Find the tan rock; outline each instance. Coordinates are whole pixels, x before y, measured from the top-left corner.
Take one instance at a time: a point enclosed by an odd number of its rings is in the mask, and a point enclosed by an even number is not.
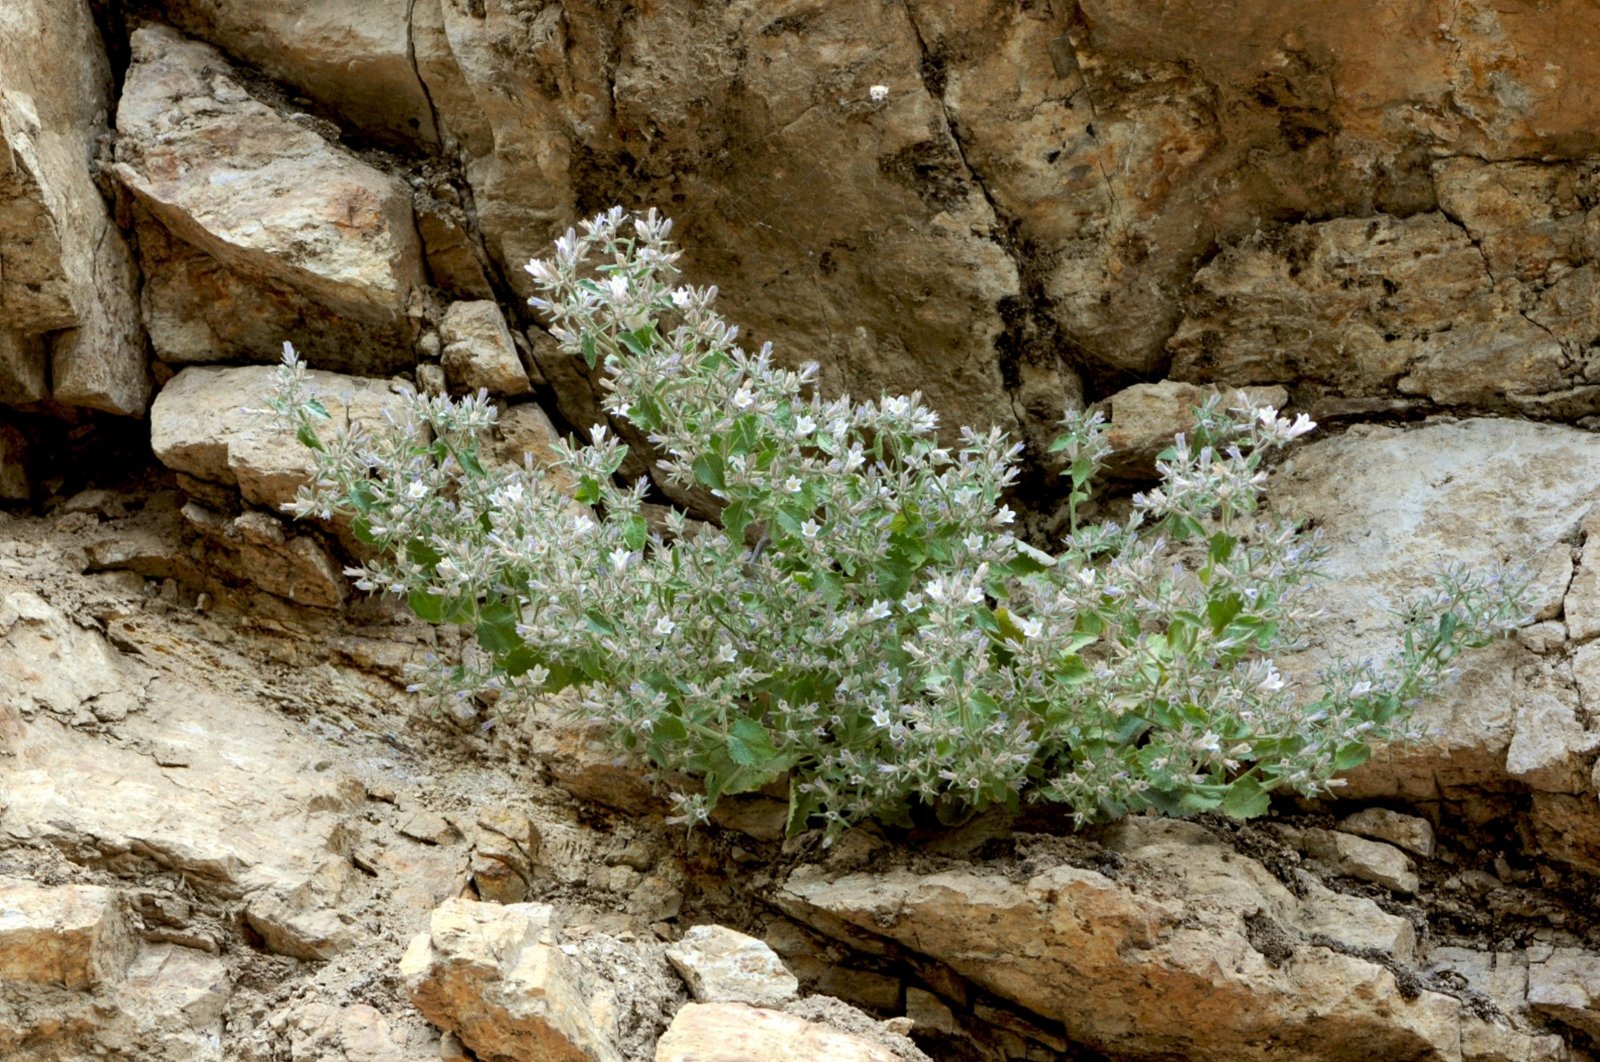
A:
[[[166,944],[145,945],[129,968],[116,999],[123,1014],[131,1018],[141,1050],[152,1059],[161,1058],[207,1060],[221,1057],[220,1046],[224,1029],[224,1016],[233,988],[226,964],[219,958],[194,949]]]
[[[1542,691],[1529,691],[1518,703],[1514,735],[1506,756],[1506,772],[1536,790],[1561,793],[1580,793],[1585,791],[1595,752],[1600,749],[1600,733],[1587,733],[1574,705]]]
[[[540,855],[541,839],[538,828],[526,814],[508,807],[489,807],[480,811],[478,817],[478,836],[473,850],[470,872],[480,898],[500,903],[519,903],[525,899]]]
[[[1557,948],[1547,957],[1530,963],[1527,972],[1527,1002],[1532,1009],[1580,1030],[1589,1036],[1600,1036],[1600,955],[1573,948]]]
[[[798,981],[785,967],[770,947],[761,941],[723,926],[702,925],[690,928],[680,940],[666,948],[667,958],[682,977],[696,1000],[703,1003],[739,1002],[772,1007],[797,997]]]
[[[1347,816],[1338,824],[1341,831],[1393,844],[1424,858],[1432,858],[1435,848],[1435,836],[1432,824],[1426,819],[1393,811],[1385,808],[1371,807]]]
[[[187,367],[163,387],[151,409],[151,436],[154,453],[167,467],[208,481],[237,486],[245,501],[274,510],[293,499],[297,487],[308,481],[312,466],[309,452],[290,432],[279,429],[270,413],[261,412],[272,385],[274,370],[263,365],[237,368]],[[384,410],[397,408],[402,399],[387,382],[314,371],[308,372],[308,393],[346,423],[378,423]]]
[[[517,351],[509,328],[497,304],[489,300],[452,303],[446,310],[440,325],[440,337],[443,343],[443,366],[452,389],[458,392],[475,392],[481,388],[494,395],[513,396],[531,392],[531,383]]]
[[[1272,242],[1258,237],[1226,251],[1197,273],[1189,312],[1170,342],[1173,378],[1234,384],[1312,383],[1343,399],[1399,393],[1425,396],[1440,404],[1489,406],[1570,386],[1561,345],[1545,330],[1516,313],[1514,294],[1496,288],[1482,256],[1466,232],[1439,213],[1405,218],[1344,219],[1297,226]]]
[[[881,1044],[785,1013],[734,1002],[690,1003],[680,1009],[656,1047],[655,1062],[743,1062],[753,1059],[829,1060],[833,1062],[899,1062],[899,1056]]]
[[[12,879],[0,879],[0,982],[58,985],[67,989],[84,990],[120,980],[134,955],[135,941],[125,921],[115,892],[98,886],[70,885],[47,887]]]
[[[1112,395],[1103,401],[1109,428],[1107,441],[1113,452],[1107,459],[1107,469],[1116,475],[1153,475],[1156,455],[1171,445],[1176,434],[1190,430],[1194,424],[1193,410],[1221,394],[1230,406],[1242,401],[1253,408],[1268,406],[1282,410],[1288,399],[1288,391],[1281,387],[1253,387],[1229,395],[1221,389],[1167,380],[1151,384],[1135,384]]]
[[[797,870],[779,890],[778,902],[789,914],[844,940],[887,938],[968,978],[984,991],[1065,1026],[1068,1038],[1110,1054],[1179,1054],[1196,1060],[1269,1058],[1286,1051],[1330,1059],[1419,1056],[1457,1057],[1464,1029],[1478,1022],[1454,998],[1426,990],[1413,1000],[1402,999],[1385,967],[1325,947],[1309,946],[1299,934],[1302,905],[1262,866],[1239,855],[1193,824],[1130,819],[1114,829],[1107,840],[1123,859],[1117,881],[1083,868],[1058,864],[1021,883],[974,864],[925,875],[901,868],[874,873],[830,874],[816,867]]]
[[[156,351],[165,361],[277,360],[284,339],[295,340],[313,364],[380,373],[409,364],[413,329],[407,314],[413,295],[424,283],[421,249],[411,217],[409,189],[249,95],[219,52],[160,27],[148,26],[133,34],[133,57],[118,110],[117,176],[170,237],[140,238],[147,281],[147,314]]]
[[[0,282],[0,402],[27,403],[45,398],[45,364],[51,367],[50,393],[58,402],[127,415],[142,414],[150,394],[133,259],[92,178],[90,167],[98,139],[106,135],[113,79],[89,3],[84,0],[19,0],[0,14],[0,251],[4,259]]]
[[[1338,831],[1312,829],[1305,832],[1304,839],[1307,853],[1322,863],[1333,873],[1370,881],[1403,894],[1413,894],[1420,883],[1410,860],[1404,853],[1390,845],[1358,837]]]
[[[1565,618],[1571,641],[1584,644],[1600,634],[1600,508],[1585,515],[1580,527],[1584,548],[1564,600]],[[1591,551],[1590,542],[1595,545]]]
[[[409,0],[335,0],[307,6],[292,0],[267,0],[245,4],[217,0],[179,0],[162,6],[163,19],[297,88],[368,134],[400,147],[437,146],[438,136],[430,106],[411,59]]]
[[[323,608],[337,608],[344,602],[349,588],[341,569],[320,541],[308,535],[289,535],[280,520],[253,509],[231,520],[192,501],[181,510],[189,525],[221,548],[228,558],[223,565],[245,580],[271,594],[299,604]]]
[[[555,910],[544,904],[498,905],[458,899],[447,901],[433,912],[428,929],[414,938],[401,961],[400,973],[412,1002],[432,1022],[457,1036],[482,1059],[534,1062],[623,1062],[616,1047],[614,990],[596,980],[563,951]],[[610,1024],[596,1021],[596,1013],[612,1016]]]
[[[30,713],[38,708],[68,719],[92,700],[118,692],[141,689],[149,677],[141,666],[114,649],[100,632],[78,626],[40,596],[28,590],[0,588],[0,701]]]

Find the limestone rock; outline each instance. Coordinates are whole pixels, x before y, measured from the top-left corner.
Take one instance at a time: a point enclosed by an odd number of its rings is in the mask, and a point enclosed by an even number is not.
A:
[[[1600,445],[1592,435],[1568,428],[1500,420],[1429,424],[1414,430],[1361,428],[1295,449],[1268,489],[1276,504],[1297,517],[1315,516],[1329,551],[1314,602],[1328,611],[1318,626],[1320,646],[1281,664],[1291,672],[1315,670],[1338,656],[1356,660],[1387,655],[1391,611],[1424,590],[1441,564],[1491,572],[1506,558],[1534,560],[1531,612],[1558,612],[1563,595],[1574,610],[1561,567],[1536,563],[1547,555],[1568,553],[1582,521],[1600,495]],[[1342,795],[1361,800],[1452,801],[1453,813],[1469,822],[1497,814],[1484,795],[1517,784],[1506,761],[1515,740],[1518,752],[1515,770],[1544,778],[1550,769],[1587,773],[1595,755],[1562,708],[1572,759],[1566,764],[1539,734],[1553,706],[1519,674],[1539,658],[1509,639],[1459,657],[1460,677],[1417,707],[1421,741],[1378,749],[1370,763],[1348,774]],[[1535,808],[1535,827],[1544,845],[1556,845],[1567,857],[1593,861],[1600,853],[1600,815],[1538,823],[1551,804]],[[1504,491],[1504,483],[1518,483],[1514,498]]]
[[[1148,476],[1153,474],[1156,455],[1171,445],[1176,434],[1191,430],[1194,423],[1193,410],[1221,394],[1231,407],[1241,399],[1253,408],[1268,406],[1281,409],[1288,400],[1288,391],[1281,387],[1252,387],[1230,395],[1221,389],[1167,380],[1151,384],[1135,384],[1108,397],[1102,404],[1107,416],[1109,431],[1106,443],[1113,449],[1105,465],[1112,474]]]
[[[1527,1001],[1532,1008],[1561,1022],[1579,1029],[1591,1037],[1600,1036],[1600,955],[1573,948],[1558,948],[1542,960],[1531,962],[1528,967]]]
[[[497,304],[491,301],[454,302],[447,308],[440,326],[440,337],[443,343],[443,366],[452,389],[458,392],[475,392],[481,388],[494,395],[511,396],[526,394],[531,391],[531,382],[518,354],[510,330]]]
[[[902,1057],[884,1045],[794,1015],[735,1002],[689,1003],[680,1010],[656,1047],[655,1062],[744,1062],[754,1059],[828,1060],[832,1062],[900,1062]]]
[[[1416,891],[1419,881],[1409,858],[1392,846],[1337,831],[1314,829],[1306,831],[1305,840],[1307,853],[1323,863],[1334,873],[1370,881],[1402,894],[1410,894]]]
[[[399,147],[436,147],[438,136],[430,106],[412,61],[409,0],[326,0],[310,6],[290,0],[267,0],[242,4],[225,0],[179,0],[162,5],[162,16],[195,37],[204,39],[276,78],[287,82],[368,134]]]
[[[667,957],[688,985],[694,998],[701,1003],[739,1002],[762,1006],[773,1006],[795,998],[798,992],[798,981],[783,965],[771,948],[762,941],[719,925],[701,925],[689,929],[680,940],[667,948]]]
[[[1469,234],[1440,213],[1405,218],[1349,218],[1297,226],[1272,239],[1255,238],[1226,251],[1198,272],[1188,314],[1170,342],[1173,378],[1236,385],[1278,383],[1312,384],[1342,398],[1404,394],[1424,396],[1441,405],[1491,406],[1568,387],[1565,354],[1547,330],[1517,314],[1514,293],[1497,288]]]
[[[1276,1057],[1285,1052],[1333,1060],[1379,1057],[1457,1057],[1464,1034],[1482,1023],[1448,995],[1426,990],[1410,1001],[1401,997],[1387,968],[1301,938],[1301,903],[1260,865],[1231,851],[1195,824],[1130,819],[1112,829],[1107,843],[1122,856],[1116,881],[1095,871],[1062,864],[1041,869],[1025,880],[1013,880],[1001,869],[968,864],[929,874],[906,869],[837,874],[813,867],[796,870],[778,892],[778,904],[789,914],[847,942],[885,940],[947,966],[985,991],[1064,1026],[1070,1039],[1111,1055],[1175,1055],[1200,1060],[1235,1060]],[[1523,1029],[1519,1042],[1525,1047],[1532,1035]]]
[[[1564,599],[1564,612],[1570,638],[1577,643],[1586,643],[1600,633],[1600,508],[1585,516],[1580,527],[1585,547]]]
[[[215,483],[236,485],[245,501],[271,509],[279,509],[309,477],[312,466],[308,451],[289,432],[280,430],[269,413],[260,412],[272,386],[274,369],[264,366],[221,368],[195,366],[183,370],[162,389],[151,409],[151,443],[157,457],[169,468]],[[346,376],[314,370],[308,373],[308,394],[319,399],[331,413],[347,422],[378,423],[385,409],[395,408],[401,400],[385,381]]]
[[[479,896],[487,900],[507,904],[522,902],[526,896],[539,858],[541,838],[537,827],[527,815],[512,808],[490,807],[479,812],[477,823],[480,830],[473,851],[470,871]]]
[[[57,402],[127,415],[143,414],[150,394],[133,259],[93,181],[90,166],[98,139],[106,135],[113,80],[89,3],[84,0],[18,0],[0,15],[0,274],[0,403],[27,404],[52,396]]]
[[[66,989],[85,990],[121,979],[133,956],[136,944],[120,910],[116,893],[98,886],[65,885],[50,888],[12,879],[0,879],[0,981],[58,985]]]
[[[347,584],[340,567],[316,538],[308,535],[289,535],[280,520],[259,511],[248,511],[231,520],[192,501],[181,510],[188,523],[228,555],[227,568],[268,593],[304,605],[323,608],[338,608],[347,596]]]
[[[1347,816],[1338,824],[1341,831],[1389,843],[1425,858],[1432,858],[1435,848],[1435,836],[1432,824],[1425,819],[1373,806]]]
[[[0,702],[29,715],[39,709],[69,719],[101,697],[141,688],[149,679],[141,665],[117,652],[99,632],[80,627],[38,595],[26,589],[6,589],[0,585]]]
[[[277,361],[284,339],[296,340],[312,362],[336,368],[379,373],[410,364],[413,329],[406,312],[423,279],[421,249],[411,215],[409,189],[251,96],[218,52],[160,27],[146,26],[133,34],[133,58],[118,111],[117,175],[155,223],[143,226],[140,243],[147,275],[146,311],[156,352],[169,362],[228,360]]]
[[[514,3],[492,0],[476,10],[451,2],[420,0],[414,15],[417,64],[443,124],[462,144],[479,222],[492,259],[521,295],[531,294],[522,265],[579,216],[618,202],[671,202],[681,232],[690,233],[683,265],[695,283],[721,283],[725,313],[754,337],[774,340],[786,362],[820,361],[824,389],[870,397],[882,391],[927,393],[949,424],[1052,425],[1077,391],[1076,379],[1028,316],[1017,264],[1000,237],[1003,224],[964,160],[941,100],[926,89],[918,30],[904,8],[840,3],[791,19],[742,3],[724,9],[658,4],[621,23],[592,9],[526,14]],[[1015,351],[1035,380],[1042,414],[1013,401],[996,354]],[[873,84],[893,86],[886,102],[870,99]]]
[[[220,1047],[226,1008],[232,989],[226,965],[219,958],[188,948],[164,943],[144,946],[130,967],[116,1000],[123,1014],[127,1015],[142,1052],[152,1059],[201,1060],[222,1059]]]
[[[556,910],[546,904],[490,904],[459,899],[447,901],[433,912],[428,929],[414,938],[401,961],[400,972],[411,1000],[431,1022],[454,1033],[485,1062],[557,1062],[623,1062],[616,1043],[614,992],[610,986],[598,982],[563,951]]]

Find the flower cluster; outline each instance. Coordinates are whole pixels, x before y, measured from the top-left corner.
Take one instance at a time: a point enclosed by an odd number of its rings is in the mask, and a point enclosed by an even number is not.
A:
[[[645,484],[617,480],[627,450],[603,425],[556,457],[564,494],[543,468],[485,469],[477,442],[495,418],[487,400],[412,397],[405,412],[375,429],[321,430],[327,412],[303,397],[300,366],[288,349],[273,405],[317,453],[317,476],[293,506],[300,515],[343,515],[377,554],[352,573],[362,588],[404,594],[421,617],[471,626],[489,666],[450,673],[458,688],[495,688],[502,708],[572,687],[584,711],[648,764],[702,779],[703,789],[679,798],[686,821],[702,820],[721,797],[789,778],[790,829],[839,828],[868,817],[902,823],[921,806],[948,818],[1030,797],[1062,802],[1083,822],[1143,809],[1259,815],[1274,789],[1314,792],[1364,757],[1371,741],[1400,734],[1409,704],[1443,677],[1453,654],[1514,624],[1519,606],[1503,584],[1456,576],[1409,616],[1393,661],[1332,670],[1319,697],[1293,690],[1270,657],[1295,634],[1300,593],[1315,569],[1316,549],[1289,523],[1263,515],[1264,457],[1314,427],[1306,418],[1209,404],[1159,461],[1160,486],[1136,497],[1126,520],[1088,524],[1079,519],[1108,446],[1098,415],[1070,415],[1056,448],[1068,461],[1070,532],[1054,556],[1018,540],[1004,498],[1020,449],[996,431],[961,430],[956,444],[940,442],[937,416],[914,394],[858,403],[817,393],[815,367],[781,368],[766,347],[749,354],[714,308],[716,289],[681,285],[667,220],[611,210],[558,239],[553,257],[528,264],[552,336],[605,375],[607,411],[648,437],[672,486],[705,490],[722,506],[715,527],[673,513],[655,528],[644,517]]]

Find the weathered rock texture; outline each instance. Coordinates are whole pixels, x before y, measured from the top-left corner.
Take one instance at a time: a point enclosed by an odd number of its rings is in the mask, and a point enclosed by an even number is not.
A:
[[[20,0],[0,10],[0,404],[29,404],[53,398],[60,403],[131,415],[142,413],[149,397],[134,264],[126,244],[92,178],[114,103],[111,71],[87,0]]]
[[[423,282],[423,264],[408,188],[250,95],[245,84],[214,49],[154,26],[134,33],[131,65],[117,113],[117,176],[136,198],[147,221],[140,230],[146,272],[145,309],[157,355],[167,361],[276,360],[286,338],[293,338],[319,366],[378,373],[412,363],[409,308]]]

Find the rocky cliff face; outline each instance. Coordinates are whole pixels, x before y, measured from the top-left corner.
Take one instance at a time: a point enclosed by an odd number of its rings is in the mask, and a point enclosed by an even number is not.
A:
[[[901,1031],[939,1057],[1582,1059],[1600,1042],[1600,930],[1590,907],[1600,868],[1600,351],[1600,27],[1591,0],[1169,3],[1116,0],[660,0],[8,0],[0,10],[0,497],[19,511],[0,522],[0,1054],[18,1058],[369,1059],[563,1057],[920,1057]],[[277,514],[308,466],[251,408],[287,339],[318,369],[311,384],[339,417],[379,417],[398,389],[489,390],[503,407],[497,460],[545,454],[560,430],[600,420],[596,384],[527,310],[524,262],[585,214],[618,203],[674,216],[692,280],[721,285],[725,313],[788,362],[818,361],[825,392],[923,391],[949,424],[998,425],[1029,443],[1025,501],[1049,515],[1048,440],[1063,409],[1101,402],[1113,418],[1116,474],[1136,480],[1194,402],[1223,386],[1311,413],[1333,431],[1277,471],[1278,503],[1320,523],[1331,545],[1327,635],[1301,661],[1372,651],[1385,612],[1438,560],[1525,563],[1539,614],[1515,639],[1465,659],[1460,683],[1421,709],[1425,735],[1350,775],[1341,801],[1287,808],[1260,828],[1139,823],[1085,838],[1030,820],[915,846],[863,835],[828,853],[778,849],[759,801],[689,843],[664,825],[635,771],[552,719],[504,734],[468,706],[434,723],[401,694],[403,662],[452,643],[348,595],[338,530],[287,526]],[[659,943],[718,920],[761,935],[813,998],[787,1003],[753,989],[686,999]],[[882,1026],[825,998],[838,995],[892,1021]]]

